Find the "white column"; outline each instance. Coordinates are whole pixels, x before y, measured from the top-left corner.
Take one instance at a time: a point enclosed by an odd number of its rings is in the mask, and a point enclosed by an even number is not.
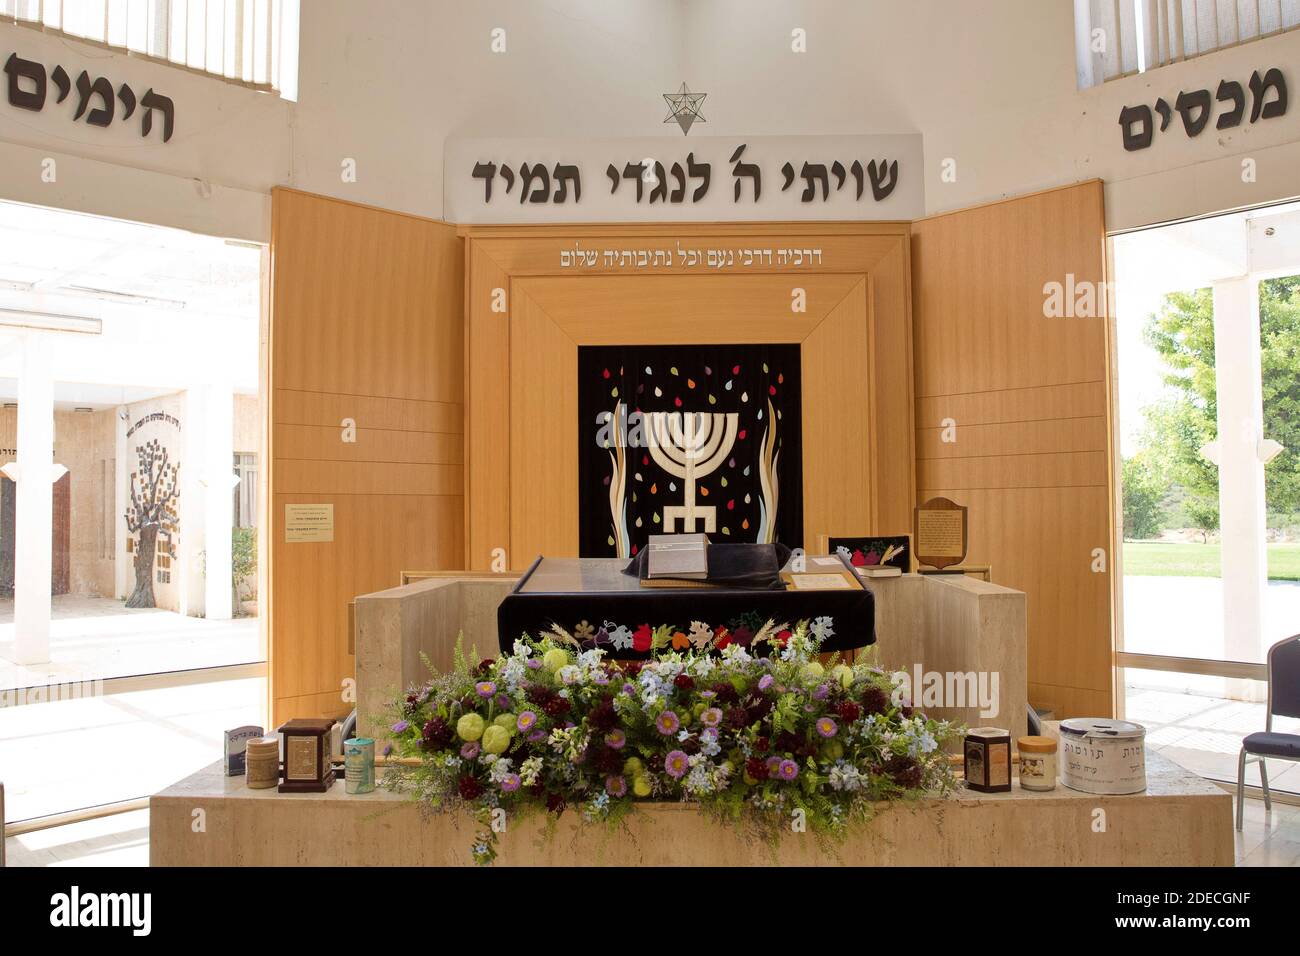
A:
[[[1257,281],[1249,276],[1214,283],[1213,291],[1218,430],[1219,483],[1224,656],[1227,660],[1258,662],[1262,660],[1263,612],[1267,582],[1264,470],[1256,446],[1262,434],[1259,304]],[[1246,681],[1229,680],[1226,688],[1230,697],[1247,698],[1253,687]]]
[[[17,662],[21,664],[45,663],[49,660],[51,605],[54,428],[51,347],[48,336],[33,332],[27,335],[24,343],[18,384],[15,566],[15,618]]]
[[[115,510],[114,561],[114,576],[115,598],[126,599],[131,593],[133,578],[133,568],[132,555],[127,552],[128,530],[126,516],[128,500],[128,481],[134,462],[134,451],[128,444],[127,433],[132,424],[128,419],[128,405],[119,405],[115,412],[115,465],[113,506]]]
[[[204,512],[206,563],[205,598],[206,618],[213,620],[230,620],[233,614],[232,556],[233,498],[233,392],[229,383],[207,386],[203,427],[199,440],[203,450]]]
[[[187,616],[202,616],[206,613],[205,594],[204,551],[206,547],[206,521],[204,516],[205,488],[203,481],[204,457],[203,441],[207,393],[206,386],[194,384],[184,394],[181,428],[180,471],[181,487],[177,508],[179,515],[179,570],[181,574],[178,612]]]

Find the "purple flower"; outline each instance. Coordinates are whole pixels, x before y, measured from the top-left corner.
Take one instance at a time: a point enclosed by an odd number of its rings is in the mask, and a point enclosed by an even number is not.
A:
[[[665,759],[664,766],[666,772],[675,779],[680,779],[686,773],[689,768],[689,759],[687,754],[680,750],[673,750],[668,753]]]
[[[465,743],[461,748],[460,753],[461,757],[467,760],[473,760],[480,754],[480,746],[478,741]]]
[[[503,792],[513,792],[519,789],[521,781],[519,775],[514,773],[508,773],[501,778],[500,787]]]
[[[770,776],[774,776],[778,773],[782,758],[775,756],[770,756],[766,762],[766,768]]]
[[[625,778],[620,775],[615,775],[606,778],[605,785],[605,791],[615,798],[623,797],[627,791],[627,784]]]
[[[547,738],[547,734],[545,730],[539,728],[529,733],[527,738],[530,743],[537,743],[543,741]]]
[[[591,676],[592,683],[593,683],[599,686],[605,686],[609,684],[610,680],[608,675],[602,670],[598,670]]]
[[[503,710],[509,708],[510,700],[506,693],[502,692],[497,695],[495,700],[496,706],[503,709]]]
[[[542,664],[540,660],[536,659],[530,659],[526,661],[526,666],[530,669],[536,670],[541,668]]]
[[[382,755],[387,756],[391,754],[393,750],[393,745],[390,743],[386,743],[382,750]]]
[[[777,768],[777,774],[780,779],[787,781],[792,781],[798,776],[798,767],[794,760],[788,759],[784,759],[779,764]]]
[[[701,722],[708,727],[715,727],[719,725],[723,717],[722,709],[715,707],[704,709],[700,716]]]
[[[765,691],[773,685],[774,681],[774,677],[770,674],[764,674],[759,680],[757,686],[760,691]]]
[[[838,730],[836,722],[829,716],[823,716],[816,721],[815,726],[819,735],[825,738],[829,738],[835,736]]]
[[[476,691],[480,697],[487,698],[492,697],[496,692],[496,686],[494,682],[490,681],[482,681],[475,685]]]
[[[812,695],[815,700],[823,700],[829,695],[829,687],[825,684],[821,684],[816,687]]]
[[[632,696],[636,696],[636,688],[634,684],[630,682],[625,682],[622,688],[622,692],[627,695]]]
[[[620,750],[626,745],[626,734],[621,730],[615,729],[606,734],[604,739],[607,746],[614,750]]]
[[[395,733],[403,733],[411,726],[407,720],[401,720],[392,725],[391,730]]]
[[[537,716],[535,712],[528,710],[519,713],[516,721],[518,731],[526,733],[532,729],[537,723]]]
[[[666,709],[656,720],[655,725],[658,731],[663,735],[668,736],[676,733],[680,726],[680,721],[676,714],[672,711]]]
[[[716,696],[716,692],[712,690],[701,690],[699,696],[706,700],[713,700]]]

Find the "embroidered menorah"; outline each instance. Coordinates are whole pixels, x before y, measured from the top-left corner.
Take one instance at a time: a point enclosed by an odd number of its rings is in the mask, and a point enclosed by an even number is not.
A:
[[[674,532],[676,519],[682,519],[682,531],[695,532],[697,519],[704,521],[704,532],[716,531],[716,509],[712,506],[697,506],[696,501],[696,482],[715,471],[732,450],[737,436],[739,417],[737,413],[652,412],[648,416],[647,442],[651,455],[660,468],[683,482],[684,502],[682,506],[665,506],[663,516],[664,532]]]

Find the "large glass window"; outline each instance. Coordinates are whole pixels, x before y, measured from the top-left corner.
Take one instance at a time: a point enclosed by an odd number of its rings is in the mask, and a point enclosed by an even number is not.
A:
[[[277,92],[289,100],[297,97],[299,0],[0,0],[0,17],[150,57],[254,87]]]

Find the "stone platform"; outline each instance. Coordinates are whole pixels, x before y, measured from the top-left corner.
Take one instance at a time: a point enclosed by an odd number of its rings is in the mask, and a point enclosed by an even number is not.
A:
[[[581,825],[572,810],[564,815],[552,838],[542,838],[543,819],[534,816],[500,838],[498,865],[744,866],[749,865],[983,866],[1227,866],[1233,865],[1232,796],[1153,753],[1148,754],[1148,790],[1136,795],[1095,797],[1061,787],[1043,794],[1015,789],[1005,794],[979,794],[961,789],[952,797],[890,806],[827,856],[811,834],[790,834],[774,852],[687,805],[647,803],[626,820],[626,830]],[[348,796],[341,781],[325,794],[287,794],[246,788],[242,777],[227,778],[218,762],[150,798],[150,859],[153,866],[424,866],[469,865],[475,822],[463,813],[423,816],[410,800],[379,790],[367,795]],[[194,832],[195,810],[203,810],[204,832]]]

